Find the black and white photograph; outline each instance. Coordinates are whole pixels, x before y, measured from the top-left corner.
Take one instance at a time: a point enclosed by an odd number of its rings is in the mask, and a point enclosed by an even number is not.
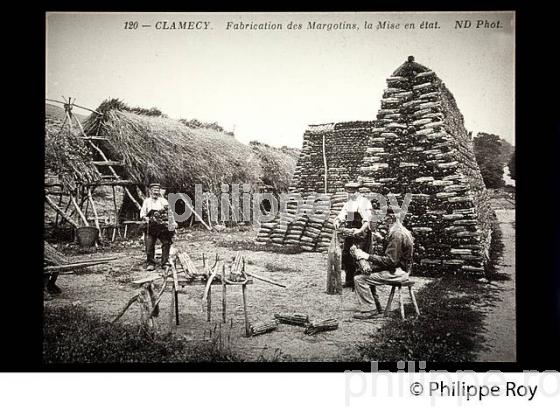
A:
[[[253,363],[346,363],[350,362],[517,363],[516,276],[516,112],[515,101],[516,13],[512,11],[462,12],[214,12],[162,13],[150,12],[46,12],[44,186],[42,356],[45,367],[67,364],[179,364],[183,365]]]

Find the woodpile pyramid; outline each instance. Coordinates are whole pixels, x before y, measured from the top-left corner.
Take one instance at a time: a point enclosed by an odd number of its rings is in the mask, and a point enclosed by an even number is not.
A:
[[[305,133],[302,152],[297,165],[290,190],[308,196],[325,190],[325,170],[322,144],[325,137],[327,172],[326,189],[333,202],[328,216],[321,222],[305,215],[294,218],[296,204],[289,204],[274,222],[262,225],[257,241],[296,245],[307,251],[321,251],[326,249],[333,232],[332,221],[346,199],[343,189],[344,183],[349,180],[361,180],[364,185],[362,191],[394,196],[401,205],[406,193],[411,193],[412,197],[404,223],[413,233],[415,238],[414,274],[437,275],[445,272],[482,274],[490,245],[493,216],[480,172],[473,153],[472,140],[465,128],[463,118],[451,93],[433,71],[415,62],[411,56],[387,80],[376,121],[335,124],[311,127]]]

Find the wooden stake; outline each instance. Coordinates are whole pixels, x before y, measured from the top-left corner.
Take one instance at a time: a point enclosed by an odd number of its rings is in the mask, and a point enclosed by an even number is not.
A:
[[[390,312],[391,307],[395,292],[396,286],[392,286],[388,300],[386,308],[384,314],[384,316],[388,316]]]
[[[247,288],[246,290],[247,285],[243,283],[242,288],[243,304],[245,320],[245,332],[247,337],[250,337],[251,335],[250,323],[249,322],[247,304]]]
[[[202,217],[202,216],[199,215],[194,208],[189,205],[187,201],[184,201],[186,206],[190,209],[193,214],[194,215],[198,217],[201,222],[207,229],[211,231],[213,229],[205,223]],[[194,220],[194,216],[193,216],[190,224],[192,227],[192,223]]]
[[[326,152],[325,135],[323,135],[322,142],[324,168],[324,192],[327,193],[327,182],[328,172],[327,163]]]
[[[60,208],[45,194],[45,199],[48,204],[58,213],[56,214],[60,214],[63,219],[70,223],[73,227],[77,229],[79,226],[67,213]]]
[[[99,264],[103,264],[115,258],[107,258],[107,260],[102,260],[84,261],[65,265],[47,266],[43,268],[44,273],[56,271],[71,270],[78,268],[94,266]]]
[[[96,227],[100,233],[101,230],[100,227],[98,214],[96,209],[94,201],[93,202],[92,192],[90,188],[88,188],[87,191],[88,197],[92,207],[92,210],[94,214],[94,219]]]
[[[207,299],[207,321],[210,322],[211,320],[211,293],[212,295],[211,287],[210,287],[208,292]]]
[[[378,313],[382,313],[383,311],[382,305],[381,304],[377,293],[376,286],[370,286],[372,294]]]
[[[59,198],[59,199],[58,205],[59,209],[62,203],[63,198],[63,194],[61,191]],[[57,213],[56,211],[55,227],[58,227],[59,215],[58,211]]]
[[[132,304],[137,300],[139,295],[137,294],[135,295],[134,295],[120,311],[119,313],[111,323],[115,323],[118,319],[120,319]]]
[[[413,286],[408,286],[409,293],[411,298],[414,309],[417,316],[420,316],[420,313],[416,300],[412,287]]]
[[[85,216],[81,210],[74,196],[75,195],[70,195],[70,197],[75,208],[85,225],[85,226],[89,226],[89,224]]]
[[[169,328],[172,333],[176,325],[174,323],[175,302],[175,298],[173,293],[172,292],[170,299],[170,303],[169,318],[168,323],[169,321]]]
[[[279,283],[267,278],[262,277],[253,273],[251,273],[245,272],[246,275],[262,281],[265,282],[284,288],[286,288],[286,285]]]
[[[168,275],[166,275],[162,286],[158,295],[155,304],[154,302],[154,307],[152,312],[152,316],[154,316],[156,309],[157,309],[165,291],[166,285],[167,285]]]
[[[226,311],[227,303],[226,294],[227,286],[225,281],[223,277],[222,278],[222,317],[223,323],[226,323]]]
[[[402,294],[402,286],[398,286],[398,290],[399,302],[401,318],[404,320],[405,318],[404,306]]]
[[[153,293],[152,282],[143,285],[138,295],[138,301],[140,306],[141,316],[142,323],[146,331],[153,332],[157,330],[157,323],[152,316],[153,306]]]
[[[179,316],[178,285],[178,274],[173,262],[170,267],[171,267],[173,282],[173,293],[172,297],[174,300],[175,316],[175,320],[177,327],[179,324]]]
[[[206,198],[207,209],[208,225],[204,225],[210,230],[212,230],[212,226],[211,217],[210,207],[208,198]]]

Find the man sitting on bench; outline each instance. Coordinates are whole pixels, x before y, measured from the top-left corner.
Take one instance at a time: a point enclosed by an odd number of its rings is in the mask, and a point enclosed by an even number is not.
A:
[[[370,286],[391,284],[405,282],[408,278],[412,264],[413,248],[414,239],[410,231],[402,225],[399,215],[394,213],[393,208],[388,208],[385,217],[385,223],[390,226],[386,239],[386,245],[384,255],[371,255],[361,250],[356,248],[354,254],[355,258],[359,260],[366,260],[370,263],[371,273],[365,274],[363,273],[355,277],[355,287],[358,306],[358,311],[353,317],[359,319],[368,319],[376,316],[376,304]]]

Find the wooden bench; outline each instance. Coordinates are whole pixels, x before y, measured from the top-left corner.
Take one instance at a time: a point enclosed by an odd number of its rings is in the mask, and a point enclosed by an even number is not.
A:
[[[416,318],[420,316],[420,312],[418,306],[414,293],[413,287],[416,282],[409,280],[407,280],[401,283],[393,283],[389,282],[385,283],[381,283],[378,285],[372,286],[372,293],[378,312],[381,313],[382,311],[381,305],[375,288],[377,286],[391,286],[391,290],[389,296],[386,307],[384,311],[384,316],[388,316],[390,312],[395,293],[398,289],[398,293],[401,319],[405,319],[404,305],[402,291],[402,287],[408,288],[410,298],[416,314]]]

